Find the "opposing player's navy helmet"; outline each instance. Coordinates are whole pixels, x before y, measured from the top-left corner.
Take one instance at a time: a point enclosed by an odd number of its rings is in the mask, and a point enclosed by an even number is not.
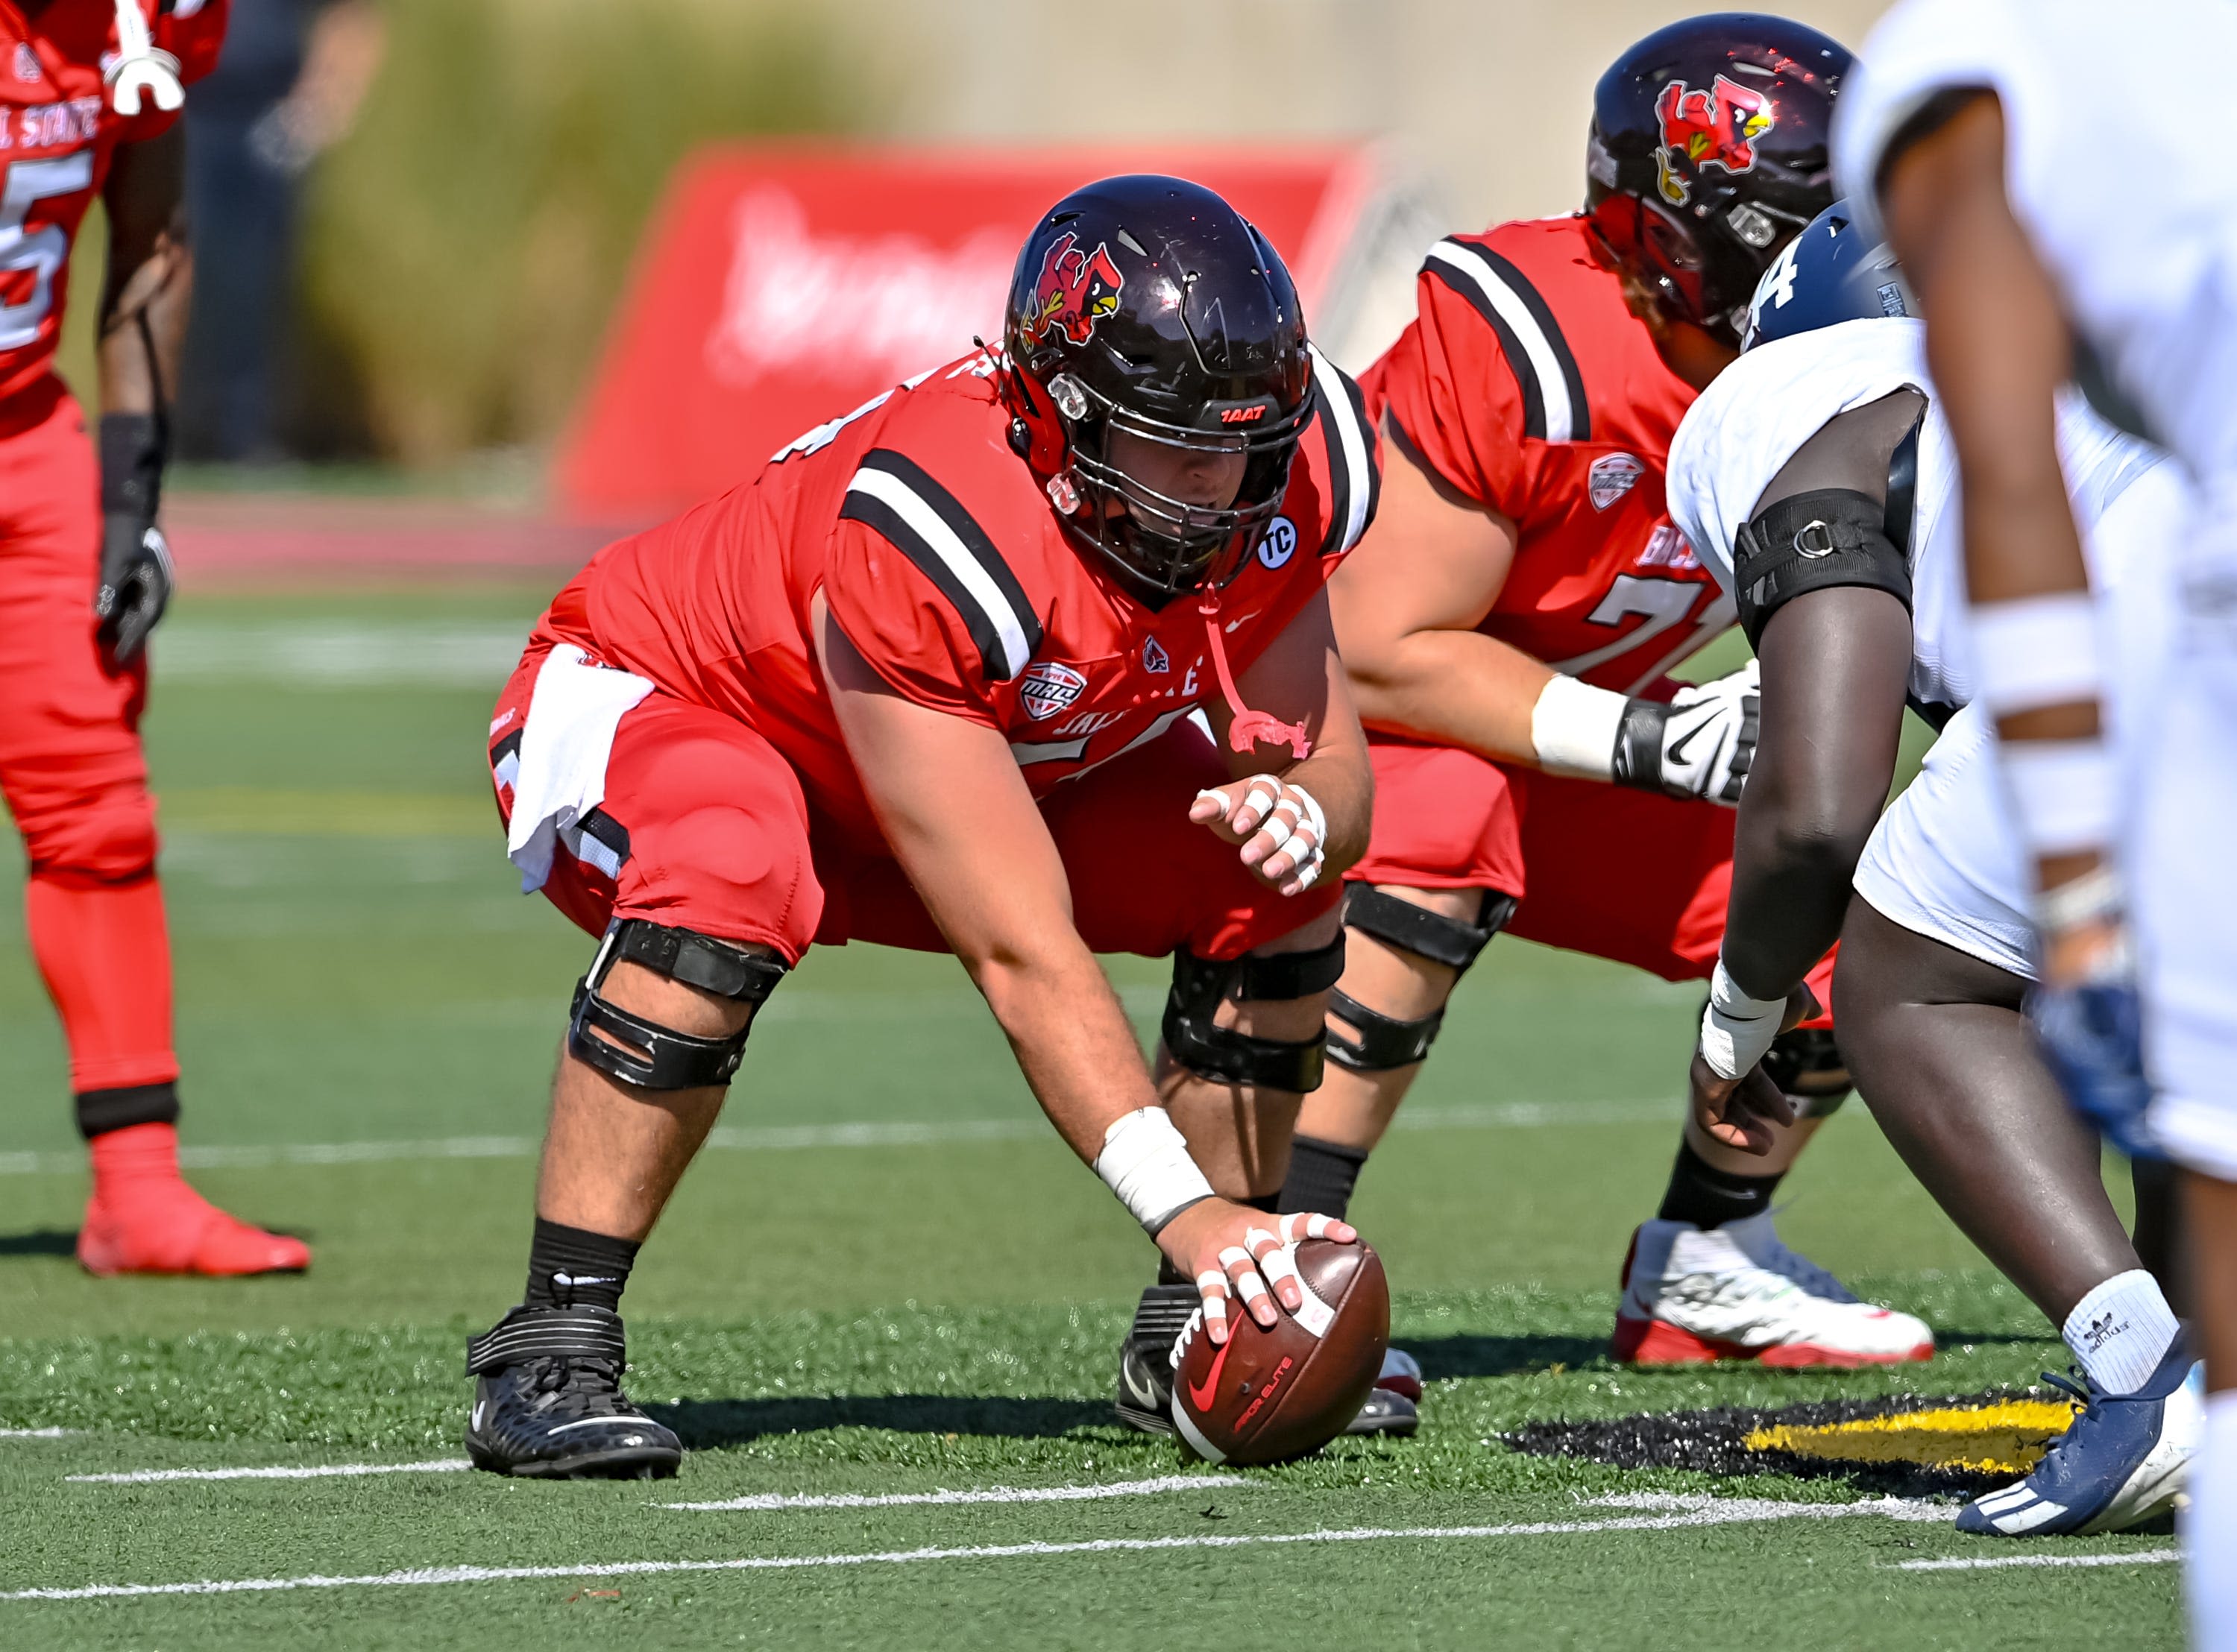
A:
[[[1916,316],[1918,311],[1891,249],[1861,230],[1844,201],[1838,201],[1809,223],[1763,274],[1749,306],[1741,348],[1854,319]]]
[[[1302,430],[1313,412],[1312,372],[1302,308],[1290,274],[1270,243],[1217,194],[1179,178],[1146,174],[1108,178],[1071,194],[1044,214],[1020,253],[1006,313],[1003,392],[1013,416],[1012,444],[1042,480],[1070,536],[1115,565],[1133,594],[1153,605],[1184,592],[1222,588],[1234,578],[1279,505]],[[1112,437],[1120,434],[1165,448],[1238,456],[1244,464],[1232,503],[1217,509],[1174,498],[1131,473],[1113,456]]]

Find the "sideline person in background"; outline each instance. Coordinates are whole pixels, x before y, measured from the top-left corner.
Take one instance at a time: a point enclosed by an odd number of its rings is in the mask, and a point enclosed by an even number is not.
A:
[[[199,272],[188,337],[186,385],[180,402],[181,447],[192,458],[259,464],[288,457],[283,430],[285,356],[292,318],[300,200],[304,178],[319,156],[348,133],[385,56],[386,21],[375,0],[234,0],[226,50],[188,111],[187,188],[190,215],[200,234]]]
[[[90,1147],[95,1183],[76,1254],[89,1272],[242,1274],[304,1268],[307,1247],[240,1222],[201,1199],[178,1174],[170,953],[155,865],[158,842],[138,727],[147,693],[147,640],[172,591],[169,555],[155,522],[191,272],[183,204],[182,84],[208,72],[225,34],[226,0],[23,0],[0,9],[0,196],[9,214],[0,245],[0,786],[28,853],[26,918],[35,958],[64,1025],[79,1125]],[[96,457],[78,404],[54,372],[72,240],[96,194],[107,211],[109,247],[96,332],[101,405]]]

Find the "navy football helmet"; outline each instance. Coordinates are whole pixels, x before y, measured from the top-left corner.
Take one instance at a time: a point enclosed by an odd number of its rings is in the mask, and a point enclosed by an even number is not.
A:
[[[1891,249],[1861,231],[1845,201],[1838,201],[1810,222],[1785,248],[1762,276],[1749,306],[1741,348],[1854,319],[1917,316],[1918,311]]]

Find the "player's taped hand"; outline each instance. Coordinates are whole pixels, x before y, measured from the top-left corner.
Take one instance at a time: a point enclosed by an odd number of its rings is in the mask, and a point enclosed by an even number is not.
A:
[[[2165,1156],[2146,1118],[2153,1094],[2144,1069],[2141,998],[2119,882],[2108,867],[2102,867],[2042,897],[2036,912],[2045,961],[2044,978],[2029,995],[2027,1010],[2049,1064],[2075,1109],[2123,1154],[2133,1159]]]
[[[1296,895],[1310,887],[1323,871],[1328,828],[1323,806],[1303,787],[1270,774],[1260,774],[1220,787],[1200,791],[1190,811],[1190,819],[1209,826],[1228,841],[1242,844],[1241,859],[1257,876],[1284,895]]]
[[[1628,702],[1617,738],[1613,776],[1618,782],[1679,797],[1697,798],[1736,807],[1759,741],[1760,698],[1759,665],[1752,660],[1743,669],[1712,681],[1680,690],[1666,705],[1635,699]]]
[[[1216,1346],[1226,1341],[1235,1302],[1263,1328],[1272,1328],[1280,1311],[1297,1312],[1305,1301],[1294,1258],[1294,1246],[1303,1238],[1322,1238],[1339,1243],[1356,1242],[1357,1232],[1348,1224],[1317,1214],[1303,1213],[1273,1219],[1252,1208],[1215,1199],[1193,1206],[1170,1222],[1157,1237],[1169,1260],[1193,1279],[1200,1297],[1206,1333]]]
[[[160,529],[135,513],[112,512],[104,516],[100,571],[93,607],[98,623],[97,635],[119,666],[129,662],[138,654],[168,606],[175,582],[168,546]]]

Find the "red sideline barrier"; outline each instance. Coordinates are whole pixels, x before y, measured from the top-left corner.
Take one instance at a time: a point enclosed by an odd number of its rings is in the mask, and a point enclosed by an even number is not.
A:
[[[558,456],[555,482],[564,509],[606,520],[659,516],[749,478],[770,456],[814,425],[848,411],[903,378],[967,352],[973,334],[995,339],[1017,250],[1038,214],[1079,184],[1118,172],[1160,171],[1194,178],[1224,194],[1270,238],[1290,262],[1309,314],[1328,290],[1374,185],[1363,151],[1330,146],[1263,150],[1112,148],[933,152],[739,146],[708,149],[682,168],[653,223],[596,378]]]

